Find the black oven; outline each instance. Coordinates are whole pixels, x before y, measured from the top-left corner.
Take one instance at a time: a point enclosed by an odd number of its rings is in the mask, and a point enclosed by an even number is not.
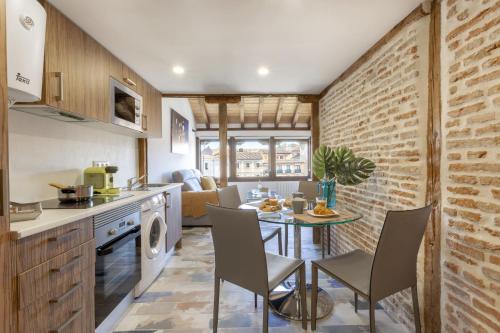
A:
[[[104,213],[105,218],[100,218],[99,215],[94,218],[94,227],[96,242],[95,287],[95,327],[97,328],[125,297],[132,291],[141,278],[141,237],[140,212],[135,212],[130,214],[130,211],[121,209],[124,216],[117,218],[119,212],[114,214]],[[108,221],[111,217],[113,221]]]

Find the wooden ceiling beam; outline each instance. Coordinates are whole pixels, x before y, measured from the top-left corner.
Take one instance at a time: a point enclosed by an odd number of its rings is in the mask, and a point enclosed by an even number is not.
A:
[[[205,127],[208,129],[210,129],[210,120],[209,116],[205,102],[203,98],[199,98],[198,100],[200,109],[202,114],[204,118],[205,123]]]
[[[223,96],[220,95],[216,96],[205,96],[205,102],[208,104],[236,104],[241,102],[241,96]]]
[[[317,101],[319,101],[320,97],[319,95],[299,95],[298,97],[297,95],[298,102],[307,104],[308,103],[313,103]]]
[[[297,101],[294,111],[292,119],[292,128],[295,128],[297,124],[299,116],[299,115],[298,111],[301,104],[301,102],[299,101]]]
[[[278,129],[281,118],[283,106],[284,101],[284,97],[280,97],[279,99],[278,106],[276,111],[275,120],[275,127]]]
[[[262,124],[263,108],[264,103],[263,102],[263,97],[259,97],[258,112],[258,128],[261,128]]]
[[[242,129],[246,126],[244,124],[245,120],[244,107],[244,103],[243,98],[239,104],[240,122],[240,126]]]

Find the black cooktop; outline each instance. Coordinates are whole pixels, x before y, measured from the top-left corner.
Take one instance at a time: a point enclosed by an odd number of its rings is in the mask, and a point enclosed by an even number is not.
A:
[[[59,199],[53,199],[42,201],[42,209],[85,209],[94,207],[103,204],[112,202],[126,198],[132,196],[132,194],[122,194],[118,195],[96,195],[92,198],[88,200],[84,201],[76,202],[60,202]]]

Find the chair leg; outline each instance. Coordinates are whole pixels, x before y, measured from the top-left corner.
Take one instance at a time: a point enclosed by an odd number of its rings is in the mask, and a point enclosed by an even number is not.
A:
[[[307,323],[308,319],[307,306],[306,282],[306,276],[305,265],[304,263],[300,269],[300,291],[301,305],[302,324],[302,328],[303,330],[307,330]]]
[[[278,248],[279,255],[283,255],[282,246],[282,237],[281,228],[278,233],[278,246],[279,250]]]
[[[326,258],[325,257],[325,249],[324,232],[325,228],[323,226],[320,230],[321,244],[322,255],[322,259]]]
[[[268,333],[269,317],[269,293],[267,293],[263,298],[263,333]]]
[[[370,329],[370,333],[376,333],[375,322],[375,310],[376,302],[369,301],[369,311]]]
[[[317,311],[318,288],[318,267],[314,264],[312,264],[312,277],[311,294],[312,292],[311,299],[311,330],[316,331]]]
[[[285,248],[284,249],[284,255],[287,256],[288,256],[288,225],[285,225],[285,229],[284,244]]]
[[[354,296],[354,301],[355,311],[357,314],[358,310],[358,295],[355,291]]]
[[[254,293],[254,307],[257,308],[257,295],[258,294]]]
[[[414,312],[415,330],[416,333],[420,333],[421,331],[420,315],[419,310],[418,295],[417,286],[415,285],[416,286],[412,286],[411,291],[412,289],[413,308]]]
[[[327,227],[327,254],[330,255],[331,253],[331,227],[329,224]]]
[[[214,291],[214,295],[213,316],[213,320],[212,324],[213,328],[213,333],[217,333],[218,325],[219,302],[220,286],[220,279],[216,276],[215,275]]]

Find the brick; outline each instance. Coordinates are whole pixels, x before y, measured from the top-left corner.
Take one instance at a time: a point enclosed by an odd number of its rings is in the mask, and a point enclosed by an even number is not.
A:
[[[454,118],[457,117],[461,117],[472,113],[476,113],[486,108],[486,104],[484,102],[480,102],[475,104],[463,107],[460,108],[449,112],[448,113],[449,116]]]
[[[500,70],[495,70],[495,71],[482,75],[472,79],[470,79],[465,82],[468,87],[472,86],[482,83],[494,80],[498,78],[500,78]]]
[[[464,103],[469,102],[484,96],[484,92],[481,90],[477,90],[472,92],[461,95],[448,100],[448,104],[450,107],[460,105]]]
[[[481,323],[490,327],[497,331],[500,331],[500,324],[496,323],[495,321],[491,320],[487,317],[467,304],[455,297],[451,295],[448,295],[448,299],[451,303],[465,311],[467,314],[475,318],[481,322]]]
[[[478,183],[478,180],[476,176],[460,175],[451,175],[450,174],[449,179],[456,183],[465,184],[473,184],[473,185]]]
[[[495,123],[497,124],[492,124],[487,126],[476,129],[476,135],[492,134],[500,132],[500,123]]]
[[[482,185],[487,185],[500,186],[500,177],[486,176],[481,176],[483,177],[479,177],[479,183]]]
[[[454,74],[450,77],[449,84],[451,84],[464,79],[472,76],[478,73],[479,71],[479,69],[476,65],[475,67],[469,68],[460,72]]]
[[[473,259],[484,261],[484,253],[476,249],[469,247],[457,242],[447,239],[446,241],[446,245],[451,249],[452,249]]]
[[[472,302],[474,306],[483,312],[489,314],[497,320],[497,322],[500,322],[500,312],[495,309],[490,307],[486,305],[480,301],[474,298],[473,297],[473,302]]]
[[[447,189],[449,191],[456,194],[472,195],[476,195],[479,194],[479,190],[476,189],[471,187],[454,187],[448,186]]]
[[[491,269],[487,267],[483,267],[482,270],[483,274],[490,279],[495,281],[500,282],[500,272],[496,270]]]
[[[464,163],[459,163],[461,164],[450,164],[449,166],[449,170],[452,171],[460,171],[465,172],[463,171],[474,172],[482,172],[480,171],[489,172],[500,172],[500,163],[472,163],[468,164]]]
[[[471,151],[467,152],[467,158],[472,159],[478,159],[485,158],[487,155],[487,151]]]
[[[460,160],[461,158],[461,154],[459,153],[450,153],[447,155],[447,159],[451,161]]]
[[[473,212],[461,210],[457,210],[457,215],[470,221],[475,222],[479,222],[481,219],[481,214]]]
[[[463,273],[464,279],[477,287],[481,288],[485,288],[485,284],[483,280],[475,275],[467,271],[464,271]]]

